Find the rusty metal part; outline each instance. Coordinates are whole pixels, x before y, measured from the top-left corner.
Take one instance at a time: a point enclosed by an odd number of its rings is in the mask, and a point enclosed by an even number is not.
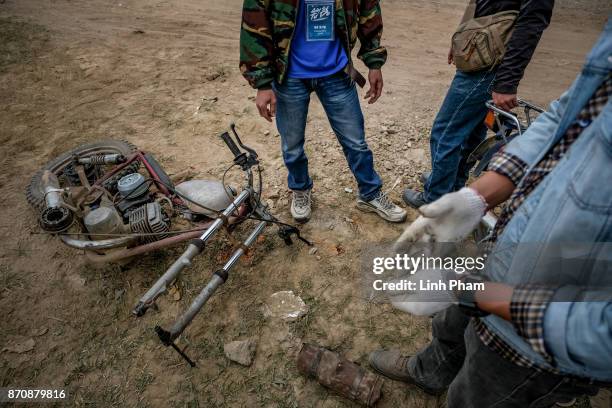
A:
[[[317,380],[320,384],[342,396],[368,407],[374,406],[380,398],[383,381],[381,377],[344,358],[336,353],[321,347],[304,343],[297,358],[297,368],[302,373]]]
[[[81,165],[76,165],[75,168],[81,183],[87,190],[91,190],[91,186],[88,179],[86,173],[85,175],[85,170],[83,166]]]
[[[162,249],[171,246],[199,237],[202,233],[202,231],[208,228],[212,223],[212,221],[201,225],[202,229],[172,236],[161,240],[146,244],[131,248],[124,249],[107,253],[108,254],[99,254],[92,251],[86,251],[85,253],[89,261],[96,263],[101,263],[116,262],[128,258],[144,254],[153,251]]]

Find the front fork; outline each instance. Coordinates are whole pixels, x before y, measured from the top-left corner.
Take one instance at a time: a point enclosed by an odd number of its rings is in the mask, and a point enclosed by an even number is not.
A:
[[[189,266],[194,257],[203,251],[206,243],[225,224],[228,217],[236,211],[253,193],[252,188],[245,188],[234,200],[202,235],[192,241],[184,252],[143,296],[134,308],[132,313],[139,317],[144,315],[149,308],[153,306],[156,299],[167,290],[168,285],[175,280],[185,267]]]
[[[193,301],[190,306],[176,321],[169,331],[157,325],[155,329],[163,345],[172,346],[192,367],[196,364],[181,350],[174,344],[175,338],[179,337],[216,291],[228,278],[231,270],[248,250],[262,233],[267,225],[275,220],[263,206],[257,205],[254,212],[261,220],[255,227],[244,241],[232,254],[223,267],[215,272],[210,280]],[[232,214],[246,201],[250,198],[250,203],[257,203],[256,194],[251,187],[247,187],[241,192],[214,223],[198,238],[194,239],[183,253],[145,294],[134,308],[132,313],[139,317],[145,314],[148,309],[154,305],[157,298],[166,291],[169,284],[176,279],[183,269],[190,265],[194,257],[203,251],[206,243],[226,222],[228,217]]]
[[[240,258],[247,252],[249,247],[253,244],[263,231],[268,224],[268,221],[260,221],[239,248],[235,250],[223,267],[215,272],[207,284],[195,298],[188,309],[179,317],[169,331],[165,330],[159,326],[155,326],[155,330],[163,344],[167,346],[172,346],[192,367],[196,364],[188,358],[173,342],[188,326],[206,303],[221,285],[225,283],[229,276],[229,272],[237,263]]]

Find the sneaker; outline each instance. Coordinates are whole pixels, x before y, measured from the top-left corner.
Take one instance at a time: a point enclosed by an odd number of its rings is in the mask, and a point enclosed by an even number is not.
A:
[[[423,205],[428,204],[424,197],[424,193],[411,189],[405,189],[402,197],[405,203],[416,209]]]
[[[382,349],[372,352],[369,356],[369,364],[373,370],[382,375],[393,380],[405,382],[416,386],[424,392],[430,395],[439,396],[444,393],[444,389],[439,390],[430,388],[425,385],[418,382],[409,374],[408,363],[410,356],[403,356],[398,350],[386,350]]]
[[[406,217],[406,211],[392,202],[386,194],[385,192],[380,191],[374,199],[367,201],[360,199],[357,202],[357,208],[362,211],[367,212],[374,212],[387,221],[397,223],[405,221]]]
[[[300,222],[306,222],[310,219],[311,215],[311,189],[300,191],[294,190],[292,199],[291,208],[291,214],[295,221]]]
[[[419,175],[419,180],[424,187],[426,183],[431,174],[431,171],[426,171],[428,172],[421,173],[420,177]]]

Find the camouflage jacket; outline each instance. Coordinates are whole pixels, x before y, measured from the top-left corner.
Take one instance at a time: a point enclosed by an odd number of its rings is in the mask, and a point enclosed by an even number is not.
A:
[[[254,88],[268,88],[274,79],[283,82],[286,73],[297,13],[297,8],[302,0],[244,0],[240,41],[240,69],[243,75]],[[357,56],[371,69],[379,68],[386,62],[387,52],[380,44],[383,27],[379,0],[335,0],[336,6],[335,21],[336,31],[348,56],[358,38],[361,45]]]

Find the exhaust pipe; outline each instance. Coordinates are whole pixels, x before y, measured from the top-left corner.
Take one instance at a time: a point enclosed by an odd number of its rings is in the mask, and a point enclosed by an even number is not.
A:
[[[40,215],[39,222],[42,229],[48,232],[56,233],[66,231],[72,225],[74,217],[72,211],[61,205],[63,204],[62,193],[57,176],[48,170],[45,170],[42,176],[42,183],[45,196],[45,201],[46,207]]]

